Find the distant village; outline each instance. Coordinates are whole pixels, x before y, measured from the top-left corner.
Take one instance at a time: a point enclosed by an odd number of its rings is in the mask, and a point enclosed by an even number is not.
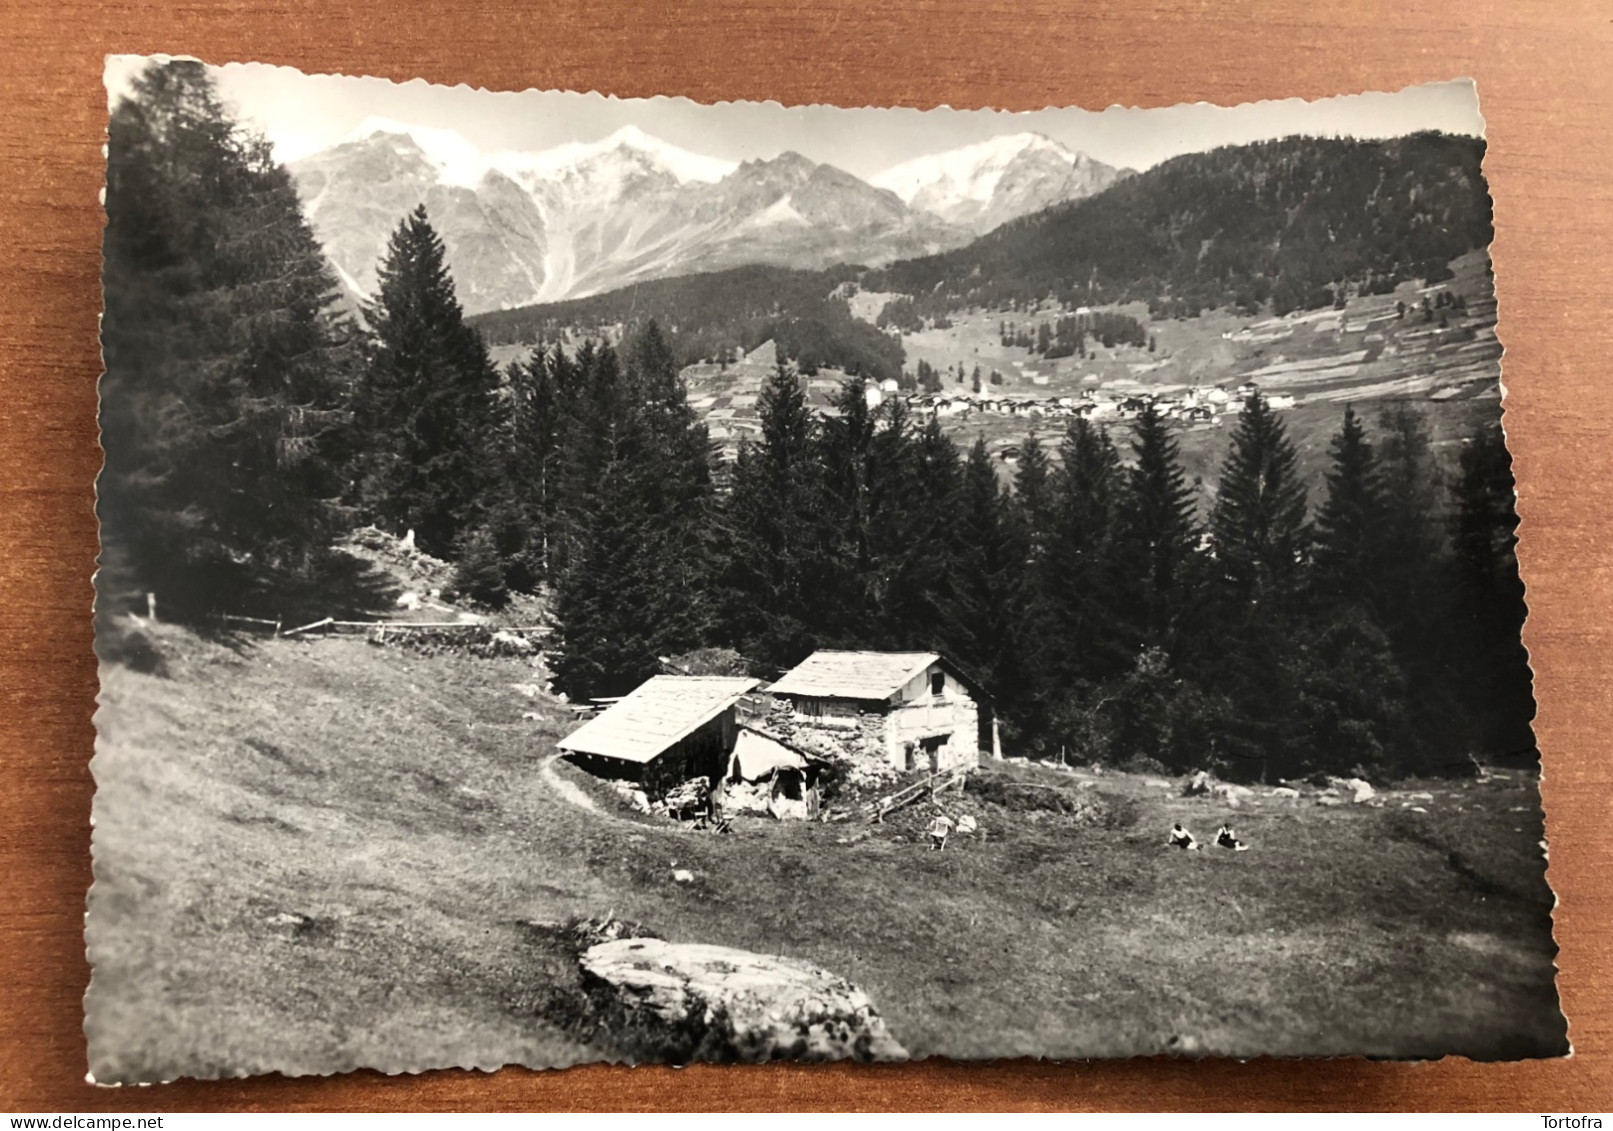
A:
[[[1040,397],[1033,394],[955,393],[903,393],[895,380],[888,380],[867,389],[869,407],[877,407],[887,399],[902,397],[909,408],[922,414],[952,417],[980,414],[1014,416],[1085,418],[1096,420],[1124,420],[1139,413],[1152,402],[1167,419],[1218,426],[1222,415],[1238,413],[1249,395],[1256,391],[1256,384],[1248,381],[1231,388],[1223,386],[1162,386],[1147,388],[1135,381],[1111,381],[1107,386],[1084,389],[1078,393]],[[1291,395],[1273,395],[1266,398],[1273,409],[1293,409],[1298,399]]]

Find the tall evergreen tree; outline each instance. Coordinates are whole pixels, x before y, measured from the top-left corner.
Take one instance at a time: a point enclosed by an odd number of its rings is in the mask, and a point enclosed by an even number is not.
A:
[[[1466,644],[1453,628],[1459,616],[1452,607],[1450,524],[1445,471],[1434,455],[1430,433],[1423,413],[1407,402],[1395,402],[1379,413],[1376,455],[1382,490],[1382,525],[1377,537],[1377,584],[1373,599],[1378,622],[1388,634],[1407,682],[1409,710],[1421,761],[1430,768],[1446,764],[1467,765],[1467,750],[1463,747],[1468,719],[1465,701],[1450,674],[1459,669]]]
[[[1317,515],[1312,568],[1312,585],[1318,604],[1353,604],[1372,608],[1379,591],[1378,576],[1381,572],[1378,540],[1382,538],[1384,521],[1382,496],[1374,448],[1353,408],[1347,406],[1343,422],[1331,445],[1332,465],[1326,478],[1327,495]]]
[[[1385,509],[1376,454],[1359,419],[1349,407],[1331,445],[1332,465],[1326,478],[1327,494],[1317,515],[1308,610],[1312,619],[1295,666],[1299,690],[1300,729],[1312,763],[1381,771],[1408,756],[1410,738],[1404,706],[1406,683],[1390,637],[1380,625],[1385,588],[1383,550]]]
[[[823,580],[825,640],[840,646],[852,646],[867,635],[878,611],[870,589],[875,575],[876,534],[872,519],[878,502],[879,476],[875,453],[878,422],[868,404],[867,383],[859,377],[846,382],[831,402],[836,414],[826,418],[818,431],[815,447],[822,470],[826,527],[832,540],[828,557],[836,566]],[[887,450],[893,446],[888,439],[883,445]]]
[[[1128,475],[1129,490],[1121,528],[1122,573],[1132,582],[1138,625],[1152,642],[1161,643],[1184,605],[1198,539],[1195,502],[1182,467],[1177,442],[1170,434],[1168,423],[1151,400],[1138,415],[1133,443],[1135,462]]]
[[[453,557],[459,540],[487,522],[486,495],[498,472],[494,465],[495,397],[500,382],[479,333],[467,325],[446,266],[444,248],[422,205],[400,223],[391,238],[379,269],[377,298],[365,309],[376,343],[354,399],[357,454],[355,491],[358,502],[373,520],[396,531],[415,530],[419,546],[438,556]]]
[[[711,474],[711,451],[705,428],[693,417],[674,368],[670,373],[649,331],[650,341],[628,342],[629,367],[623,370],[610,347],[579,352],[580,372],[568,442],[571,475],[562,525],[567,545],[555,595],[556,644],[552,661],[556,687],[574,698],[624,693],[659,669],[660,658],[704,645],[715,635],[714,580],[715,494]]]
[[[1461,660],[1453,666],[1460,674],[1460,689],[1467,708],[1463,736],[1471,752],[1484,759],[1531,757],[1535,747],[1530,721],[1534,713],[1531,673],[1520,635],[1528,612],[1515,552],[1517,517],[1511,459],[1500,427],[1490,425],[1473,438],[1462,450],[1453,523],[1457,640],[1461,646]]]
[[[760,442],[741,445],[728,502],[729,553],[726,576],[728,631],[746,655],[780,669],[791,667],[816,647],[824,624],[823,603],[826,538],[822,474],[814,442],[814,428],[801,380],[781,363],[759,396]]]
[[[1095,748],[1101,683],[1130,668],[1135,651],[1131,634],[1124,624],[1117,541],[1124,478],[1117,452],[1106,432],[1077,417],[1060,446],[1062,466],[1050,479],[1047,528],[1041,552],[1031,564],[1032,600],[1027,603],[1021,635],[1033,673],[1032,684],[1038,704],[1035,714],[1063,742],[1071,742],[1084,756],[1103,756]]]
[[[1221,475],[1211,521],[1214,552],[1222,578],[1242,597],[1251,601],[1284,604],[1298,591],[1308,541],[1305,488],[1298,475],[1297,456],[1281,421],[1258,391],[1245,402]]]
[[[1010,510],[1011,502],[998,480],[982,435],[971,449],[965,465],[952,534],[956,541],[956,587],[947,652],[982,680],[1004,710],[1011,710],[1023,683],[1017,643],[1018,613],[1023,584],[1024,548]]]
[[[98,588],[102,608],[118,605],[138,591],[155,591],[162,607],[183,612],[258,606],[256,592],[307,577],[317,568],[342,517],[333,504],[341,486],[335,470],[347,388],[357,357],[352,327],[335,312],[335,280],[303,216],[289,174],[273,161],[268,143],[230,120],[202,63],[178,60],[150,63],[113,110],[109,124],[104,277],[102,424],[106,463],[98,485],[104,549]]]
[[[955,524],[963,474],[955,447],[942,431],[934,415],[913,435],[901,402],[893,402],[878,438],[881,470],[874,512],[879,617],[891,647],[938,650],[951,635],[957,605]]]
[[[529,589],[551,576],[550,550],[556,522],[556,476],[561,437],[562,394],[550,358],[540,348],[527,361],[510,364],[504,381],[508,399],[506,448],[498,512],[494,522],[496,552],[512,565],[510,580],[518,589]]]
[[[1279,418],[1257,392],[1246,402],[1222,470],[1210,523],[1216,580],[1214,616],[1205,624],[1220,648],[1197,650],[1190,677],[1231,704],[1224,729],[1214,737],[1212,756],[1228,773],[1249,778],[1292,773],[1303,767],[1310,753],[1297,732],[1304,716],[1299,698],[1305,669],[1299,618],[1307,540],[1305,489],[1297,474],[1297,457]]]
[[[1014,479],[1014,497],[1018,519],[1025,530],[1028,553],[1033,560],[1039,553],[1049,527],[1051,507],[1050,466],[1046,450],[1033,432],[1022,445],[1020,458]]]

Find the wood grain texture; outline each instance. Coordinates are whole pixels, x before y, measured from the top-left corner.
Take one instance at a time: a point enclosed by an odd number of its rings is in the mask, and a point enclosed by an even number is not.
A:
[[[0,1108],[15,1110],[717,1108],[892,1108],[1606,1110],[1613,1098],[1613,904],[1608,845],[1613,715],[1613,394],[1608,304],[1613,285],[1613,11],[1604,0],[1280,0],[1221,6],[1187,0],[1026,0],[837,2],[517,0],[382,3],[339,0],[150,3],[0,0],[0,105],[0,515],[5,527],[0,618]],[[89,876],[90,722],[96,685],[88,612],[96,537],[91,486],[100,461],[95,425],[104,52],[165,52],[502,89],[571,88],[635,95],[925,106],[1159,105],[1337,94],[1473,75],[1488,124],[1508,430],[1520,475],[1523,567],[1533,614],[1525,634],[1536,668],[1563,1001],[1577,1053],[1568,1060],[1511,1065],[1294,1062],[921,1063],[897,1067],[626,1069],[258,1079],[114,1090],[84,1085],[82,909]]]

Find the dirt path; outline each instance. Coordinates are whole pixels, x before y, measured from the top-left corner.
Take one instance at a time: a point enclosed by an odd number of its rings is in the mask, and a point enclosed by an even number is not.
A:
[[[590,818],[633,829],[637,831],[668,834],[687,831],[677,826],[663,826],[646,821],[638,821],[603,809],[597,801],[573,783],[566,781],[556,769],[556,764],[564,755],[556,753],[548,756],[540,763],[539,774],[546,785],[550,787],[557,799],[588,814]]]
[[[620,820],[613,815],[605,814],[600,810],[595,801],[575,785],[562,779],[555,769],[555,763],[562,755],[552,754],[541,763],[540,774],[547,785],[551,787],[558,797],[570,804],[599,816],[605,816]]]

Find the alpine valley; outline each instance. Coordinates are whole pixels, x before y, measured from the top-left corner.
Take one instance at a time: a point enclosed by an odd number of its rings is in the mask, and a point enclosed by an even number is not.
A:
[[[961,247],[992,227],[1051,205],[1094,195],[1126,174],[1038,134],[1022,133],[911,160],[866,180],[792,152],[739,163],[685,151],[630,126],[593,143],[571,143],[539,152],[482,152],[457,134],[371,118],[341,143],[290,166],[307,215],[340,277],[356,298],[371,295],[387,240],[401,217],[423,202],[443,240],[461,301],[471,314],[590,295],[645,281],[754,263],[816,269],[839,263],[881,264]]]

